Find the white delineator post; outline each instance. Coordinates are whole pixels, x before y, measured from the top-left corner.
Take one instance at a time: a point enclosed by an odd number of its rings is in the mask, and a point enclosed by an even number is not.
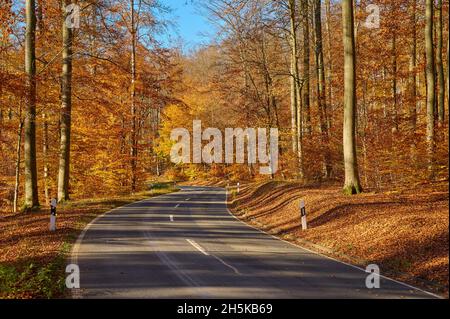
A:
[[[303,230],[307,230],[307,223],[306,208],[304,200],[301,200],[300,203],[300,208],[301,218],[302,228]]]
[[[237,192],[239,195],[240,189],[240,183],[237,183]]]
[[[57,203],[56,199],[52,199],[51,202],[51,211],[50,222],[50,226],[49,228],[51,232],[57,231],[56,230],[56,209]]]

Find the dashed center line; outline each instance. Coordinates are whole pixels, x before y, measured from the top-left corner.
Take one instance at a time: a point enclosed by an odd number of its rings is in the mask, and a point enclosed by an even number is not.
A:
[[[187,241],[188,242],[195,248],[203,254],[207,256],[209,256],[209,253],[204,250],[201,246],[194,241],[189,239],[186,239]]]
[[[227,263],[224,260],[217,256],[209,254],[206,250],[194,241],[189,239],[186,239],[190,244],[203,254],[207,256],[211,256],[213,257],[227,267],[234,271],[236,274],[241,275],[241,274],[238,269]]]
[[[172,215],[170,215],[170,221],[173,222],[174,222],[174,216]]]
[[[181,205],[179,204],[178,204],[174,207],[177,208]]]
[[[241,275],[241,274],[238,269],[225,262],[224,260],[217,256],[213,255],[211,255],[224,265],[229,268],[233,270],[236,274]]]

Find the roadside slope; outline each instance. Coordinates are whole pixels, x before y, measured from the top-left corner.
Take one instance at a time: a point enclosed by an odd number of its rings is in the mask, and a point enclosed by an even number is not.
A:
[[[65,286],[64,282],[67,257],[70,253],[71,247],[87,224],[98,216],[109,210],[140,200],[176,191],[172,188],[163,188],[126,196],[118,196],[102,199],[94,199],[74,201],[58,207],[57,232],[49,232],[49,212],[46,208],[40,211],[26,214],[0,214],[0,298],[28,299],[33,298],[59,298],[64,296]]]
[[[305,186],[297,183],[277,182],[250,184],[242,188],[238,195],[234,189],[229,205],[231,211],[242,220],[273,235],[356,265],[363,266],[374,263],[380,266],[382,274],[442,294],[448,294],[449,235],[448,194],[448,185],[436,185],[394,194],[378,194],[370,193],[352,197],[344,196],[338,186]],[[310,229],[306,231],[301,230],[298,206],[301,198],[306,202]]]

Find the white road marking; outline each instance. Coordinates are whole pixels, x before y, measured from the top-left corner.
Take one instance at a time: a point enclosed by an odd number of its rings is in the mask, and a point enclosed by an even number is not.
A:
[[[174,216],[172,215],[170,215],[170,221],[173,222],[174,222]]]
[[[218,260],[220,262],[227,267],[233,270],[236,274],[241,275],[241,274],[238,270],[238,269],[225,262],[224,260],[217,256],[210,254],[202,247],[194,241],[189,239],[186,239],[190,244],[203,254],[207,256],[211,256]]]
[[[174,207],[177,208],[181,205],[179,204],[178,204]]]
[[[219,257],[214,255],[211,255],[219,261],[224,265],[233,270],[236,274],[241,275],[241,274],[238,270],[238,269],[234,267],[227,263]]]
[[[192,199],[191,198],[188,198],[184,201],[188,201]]]
[[[207,256],[209,256],[209,253],[208,253],[199,245],[194,241],[189,239],[186,239],[190,244],[203,254]]]

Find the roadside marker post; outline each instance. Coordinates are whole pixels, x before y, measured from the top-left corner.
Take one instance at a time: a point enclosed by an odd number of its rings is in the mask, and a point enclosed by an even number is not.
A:
[[[56,209],[57,203],[56,199],[52,199],[51,201],[50,208],[51,215],[50,216],[50,226],[49,228],[51,232],[55,232],[56,230]]]
[[[301,216],[302,230],[307,230],[307,221],[306,206],[304,200],[301,200],[300,203],[300,210]]]
[[[239,195],[240,189],[240,184],[238,181],[237,186],[237,192]]]

